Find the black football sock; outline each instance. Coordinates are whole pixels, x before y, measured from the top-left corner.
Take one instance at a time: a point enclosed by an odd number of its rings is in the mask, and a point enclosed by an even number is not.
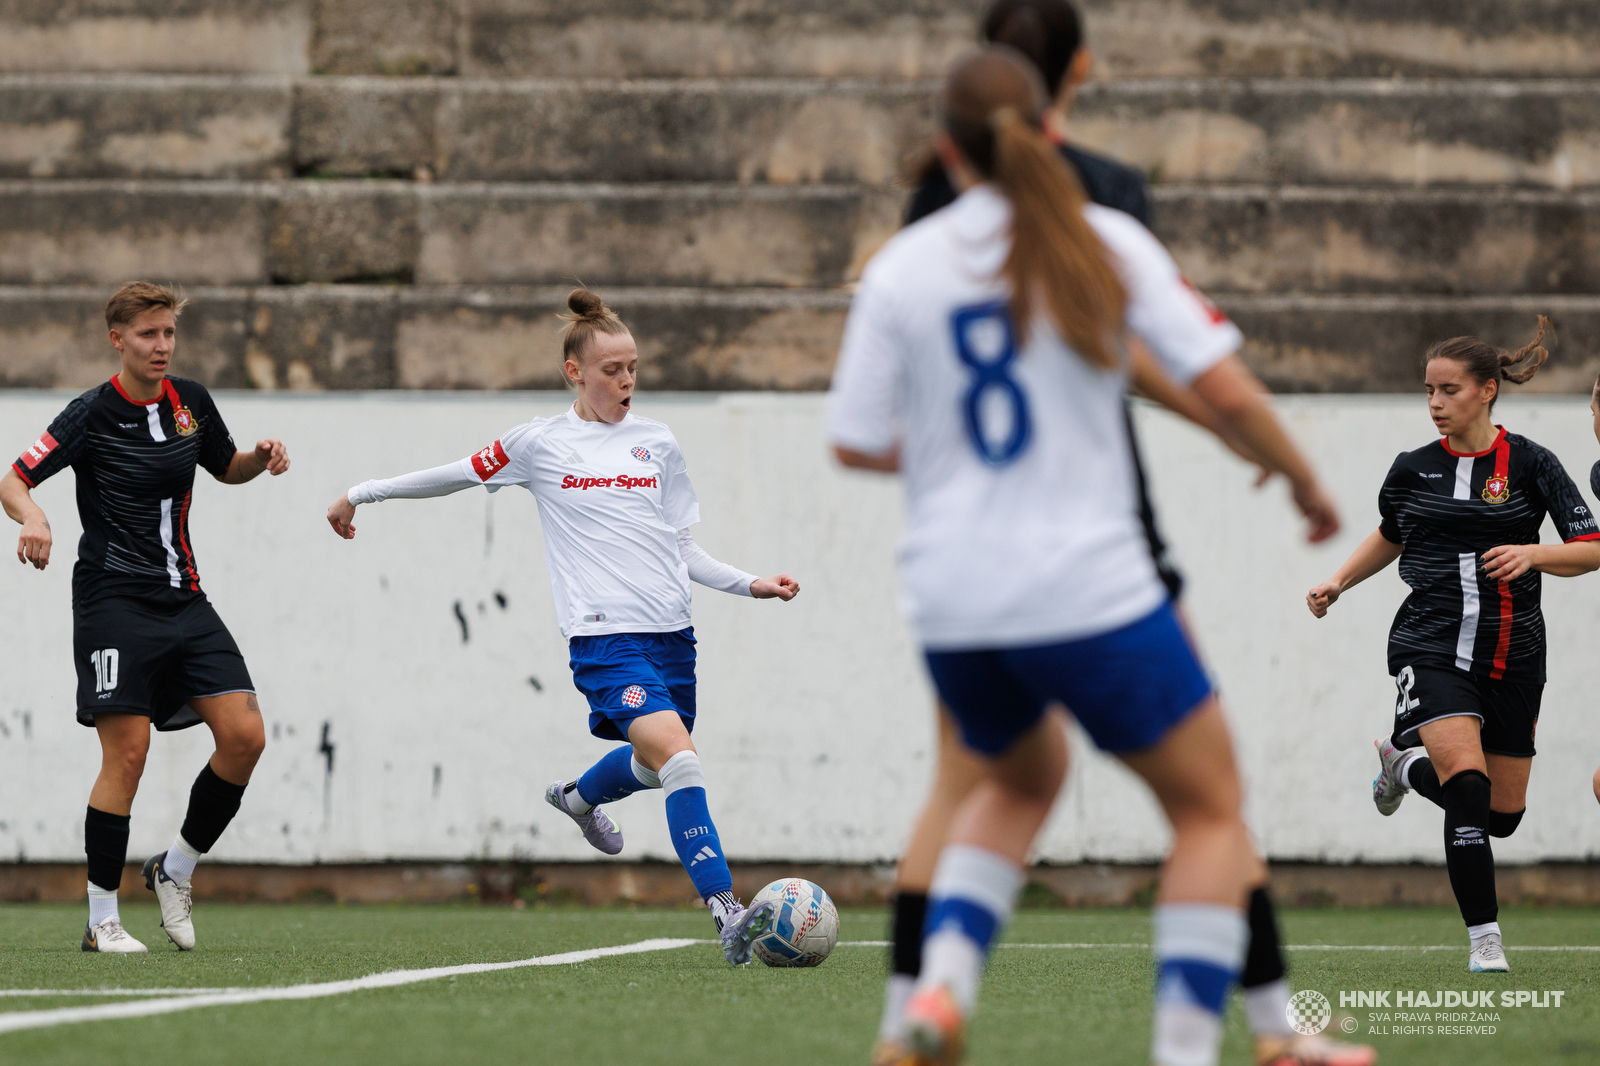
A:
[[[1512,835],[1520,823],[1525,813],[1525,808],[1516,812],[1506,813],[1490,810],[1487,820],[1487,829],[1490,836],[1504,838]]]
[[[928,905],[928,896],[925,892],[901,891],[894,896],[891,924],[891,973],[915,978],[919,976],[922,963],[922,940]]]
[[[111,814],[88,806],[85,824],[85,846],[89,882],[106,892],[117,892],[125,868],[131,816]]]
[[[193,784],[186,817],[181,830],[182,838],[202,854],[209,852],[238,811],[246,786],[233,784],[222,779],[215,773],[208,762]]]
[[[1287,965],[1282,949],[1274,904],[1268,886],[1262,885],[1252,890],[1248,902],[1249,938],[1244,966],[1240,978],[1240,986],[1246,990],[1276,981],[1287,974]]]
[[[1498,914],[1493,855],[1487,828],[1490,812],[1490,780],[1478,770],[1465,770],[1453,776],[1442,788],[1445,812],[1444,839],[1449,878],[1464,920],[1469,927],[1495,921]]]
[[[1443,808],[1445,804],[1440,781],[1432,763],[1425,755],[1412,761],[1406,769],[1404,783],[1423,796]]]

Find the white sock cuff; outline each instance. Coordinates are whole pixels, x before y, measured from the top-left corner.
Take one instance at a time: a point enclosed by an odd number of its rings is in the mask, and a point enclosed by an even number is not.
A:
[[[1252,1033],[1257,1036],[1292,1036],[1294,1031],[1288,1022],[1287,1009],[1292,993],[1286,977],[1267,984],[1242,990],[1245,1009]]]
[[[1415,788],[1409,778],[1409,771],[1419,759],[1425,757],[1425,752],[1418,750],[1410,750],[1401,760],[1397,768],[1397,774],[1402,785],[1408,788]]]
[[[1501,931],[1497,921],[1467,927],[1470,940],[1475,941],[1490,934],[1500,935]]]
[[[175,837],[173,848],[186,857],[197,862],[200,858],[202,853],[185,839],[180,833]]]
[[[678,753],[670,758],[657,773],[661,788],[669,795],[681,789],[692,787],[706,788],[706,784],[702,768],[696,752],[689,749]]]
[[[648,769],[634,756],[631,761],[632,774],[639,783],[648,788],[661,788],[661,780],[657,773]]]
[[[117,899],[117,890],[108,890],[104,889],[92,882],[88,882],[88,897],[92,899]]]
[[[1024,883],[1024,873],[1018,865],[994,852],[970,845],[948,845],[942,850],[929,890],[930,899],[953,897],[969,900],[980,905],[1004,921],[1010,916]]]
[[[1210,963],[1236,973],[1242,969],[1248,938],[1248,924],[1242,910],[1217,904],[1191,903],[1171,903],[1157,906],[1154,917],[1155,951],[1157,959],[1182,958]]]

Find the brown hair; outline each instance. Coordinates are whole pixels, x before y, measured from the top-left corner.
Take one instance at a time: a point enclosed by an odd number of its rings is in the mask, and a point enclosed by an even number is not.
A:
[[[987,45],[958,62],[946,81],[943,98],[943,126],[969,164],[982,177],[993,180],[1012,206],[1011,248],[1002,271],[1012,287],[1011,308],[1018,340],[1025,342],[1035,295],[1042,295],[1050,314],[1065,339],[1091,364],[1106,369],[1117,365],[1127,297],[1108,250],[1083,215],[1085,198],[1076,178],[1039,128],[1047,102],[1041,78],[1031,64],[1009,47]]]
[[[1522,384],[1532,379],[1539,369],[1548,359],[1550,354],[1544,344],[1548,332],[1551,344],[1555,343],[1554,332],[1547,317],[1539,314],[1537,334],[1531,342],[1513,353],[1494,347],[1472,337],[1460,336],[1437,343],[1427,351],[1424,361],[1425,365],[1436,359],[1448,359],[1460,363],[1480,387],[1492,380]]]
[[[567,306],[570,313],[557,315],[568,324],[562,329],[563,345],[563,361],[572,360],[582,365],[583,357],[595,334],[626,335],[630,332],[616,313],[606,306],[599,295],[580,287],[571,291],[567,298]]]
[[[105,318],[108,329],[115,329],[130,323],[141,314],[154,309],[163,308],[171,310],[175,318],[180,316],[188,300],[180,292],[142,280],[125,284],[116,291],[105,306]]]
[[[1040,72],[1050,98],[1055,98],[1074,58],[1082,47],[1084,35],[1081,16],[1070,0],[993,0],[983,16],[982,34],[985,41],[1010,46],[1024,55]]]

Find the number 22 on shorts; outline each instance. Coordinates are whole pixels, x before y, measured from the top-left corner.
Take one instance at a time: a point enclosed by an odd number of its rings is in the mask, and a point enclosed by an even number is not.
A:
[[[1398,716],[1403,716],[1420,705],[1420,700],[1411,697],[1411,693],[1415,683],[1415,675],[1412,666],[1407,666],[1402,668],[1395,678],[1398,694],[1396,712]]]
[[[1004,300],[956,309],[951,320],[957,356],[971,372],[972,380],[963,400],[964,420],[969,439],[981,459],[993,466],[1004,466],[1014,461],[1026,448],[1031,438],[1031,414],[1027,396],[1011,372],[1019,354],[1009,306]],[[998,390],[1010,407],[1009,431],[1002,440],[997,440],[986,423],[994,405],[985,402],[993,390]]]

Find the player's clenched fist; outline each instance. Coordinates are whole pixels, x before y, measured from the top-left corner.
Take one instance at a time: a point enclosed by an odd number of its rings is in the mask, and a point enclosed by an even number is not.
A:
[[[281,441],[274,439],[265,439],[256,443],[254,451],[255,459],[273,476],[281,475],[289,469],[290,463],[286,447]]]
[[[792,600],[798,593],[800,589],[799,583],[788,574],[781,574],[769,579],[759,579],[751,583],[750,590],[753,598],[778,598],[783,601]]]
[[[1338,582],[1334,581],[1327,581],[1311,589],[1307,596],[1307,605],[1315,617],[1320,618],[1324,617],[1328,610],[1337,599],[1342,591]]]
[[[353,522],[355,507],[349,500],[348,494],[344,494],[329,507],[327,514],[327,519],[334,532],[344,539],[353,539],[356,531]]]

